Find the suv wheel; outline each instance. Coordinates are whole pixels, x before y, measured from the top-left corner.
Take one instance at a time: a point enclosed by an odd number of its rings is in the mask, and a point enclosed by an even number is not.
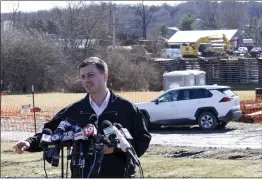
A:
[[[145,127],[146,125],[147,130],[153,130],[157,129],[161,127],[160,125],[150,123],[150,122],[147,116],[142,112],[142,116],[145,122]]]
[[[215,116],[210,112],[204,112],[200,115],[199,115],[198,119],[198,123],[200,128],[205,130],[208,129],[214,129],[217,125],[217,120]]]
[[[145,112],[142,112],[142,116],[144,120],[146,128],[149,129],[149,127],[150,123],[148,117],[143,113]]]
[[[216,127],[216,129],[224,129],[225,127],[228,123],[228,122],[221,121]]]

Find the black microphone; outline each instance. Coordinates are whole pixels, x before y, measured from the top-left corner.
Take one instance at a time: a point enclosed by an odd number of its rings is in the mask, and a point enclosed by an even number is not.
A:
[[[74,140],[74,144],[77,145],[79,145],[80,151],[80,155],[79,159],[78,164],[80,167],[80,168],[84,168],[85,164],[85,160],[83,150],[83,142],[86,138],[84,132],[84,131],[81,127],[77,126],[75,126]]]
[[[60,134],[60,135],[65,131],[66,131],[67,128],[72,126],[70,122],[69,123],[67,118],[66,120],[60,122],[60,123],[56,129],[54,133],[55,134]]]
[[[42,132],[42,135],[39,146],[42,148],[43,148],[43,160],[48,160],[46,161],[50,163],[51,161],[51,157],[53,157],[47,154],[52,154],[46,150],[48,149],[48,148],[51,143],[52,140],[51,140],[53,132],[52,133],[51,129],[47,128],[44,128]]]
[[[111,122],[107,120],[106,120],[102,122],[100,128],[101,132],[102,130],[104,134],[107,139],[110,139],[108,140],[112,143],[110,144],[117,148],[120,148],[119,144],[119,140],[117,138],[117,134],[118,130],[117,128],[113,126]]]
[[[52,138],[52,134],[53,134],[52,130],[48,128],[44,128],[42,132],[42,136],[40,142],[40,147],[45,148],[49,145],[51,144]]]
[[[101,123],[101,124],[103,131],[106,137],[112,142],[114,146],[121,149],[122,151],[127,152],[136,164],[139,165],[138,159],[135,157],[133,153],[131,148],[132,148],[128,141],[125,138],[115,126],[113,126],[111,122],[107,120],[106,120]]]
[[[105,145],[103,144],[107,144],[111,142],[109,142],[105,141],[104,136],[100,134],[98,134],[98,130],[94,124],[88,124],[87,126],[83,128],[85,135],[86,138],[90,139],[92,146],[93,152],[94,162],[92,166],[91,170],[88,176],[88,178],[91,174],[92,171],[93,176],[98,176],[100,172],[101,165],[104,154]]]
[[[74,136],[73,129],[74,128],[70,127],[69,126],[68,131],[64,132],[61,140],[61,145],[62,147],[65,146],[67,147],[67,160],[70,160],[71,158],[70,153],[71,147],[73,143]]]
[[[74,134],[72,129],[68,129],[70,130],[63,132],[61,139],[61,146],[67,146],[69,144],[71,146],[72,146],[74,137]]]
[[[61,138],[62,140],[62,134],[69,128],[67,127],[71,127],[71,124],[66,120],[62,121],[61,121],[54,133],[54,135],[52,137],[52,143],[56,145],[55,146],[56,149],[52,157],[52,160],[51,165],[57,167],[58,167],[59,163],[60,146]]]
[[[96,114],[92,114],[89,118],[89,120],[93,125],[97,120],[97,115]]]

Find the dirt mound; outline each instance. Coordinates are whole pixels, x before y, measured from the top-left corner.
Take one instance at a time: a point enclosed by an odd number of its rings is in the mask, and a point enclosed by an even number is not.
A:
[[[182,149],[175,152],[167,153],[163,155],[164,157],[183,158],[203,158],[210,159],[229,160],[261,160],[262,158],[262,150],[254,149],[245,149],[247,150],[239,149],[240,150],[233,149],[235,150],[229,149],[207,148],[198,148],[192,147],[188,148],[189,147],[185,148],[180,148]]]

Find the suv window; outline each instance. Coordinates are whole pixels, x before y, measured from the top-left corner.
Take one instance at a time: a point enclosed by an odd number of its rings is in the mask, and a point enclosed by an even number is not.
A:
[[[171,91],[159,97],[159,102],[166,102],[177,101],[178,93],[177,91]]]
[[[204,96],[205,98],[204,93],[202,89],[193,89],[191,90],[190,91],[190,99],[197,99],[204,98]]]
[[[238,96],[234,93],[234,92],[229,89],[219,89],[217,90],[225,94],[230,97]]]
[[[178,100],[189,100],[190,98],[190,90],[188,89],[184,90],[179,90],[178,97],[177,101]]]
[[[188,89],[186,90],[181,90],[179,91],[178,100],[183,100],[196,99],[207,98],[212,97],[212,93],[209,91],[205,89]]]
[[[209,98],[213,96],[213,95],[210,91],[206,89],[202,89],[202,90],[204,94],[204,98]]]

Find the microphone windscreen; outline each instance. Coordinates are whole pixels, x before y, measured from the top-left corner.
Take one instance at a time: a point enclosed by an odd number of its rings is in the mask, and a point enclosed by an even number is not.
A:
[[[53,134],[52,130],[48,128],[44,128],[42,132],[42,134],[51,135]]]
[[[102,122],[100,127],[102,130],[113,125],[112,124],[110,121],[106,120]]]
[[[119,130],[124,127],[119,123],[114,123],[114,126]]]

